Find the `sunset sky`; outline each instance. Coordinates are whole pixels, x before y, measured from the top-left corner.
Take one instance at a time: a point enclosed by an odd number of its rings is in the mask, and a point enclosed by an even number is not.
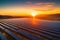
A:
[[[32,12],[35,12],[37,15],[42,14],[51,14],[60,13],[60,0],[0,0],[0,15],[7,15],[18,16],[22,16],[31,15]]]

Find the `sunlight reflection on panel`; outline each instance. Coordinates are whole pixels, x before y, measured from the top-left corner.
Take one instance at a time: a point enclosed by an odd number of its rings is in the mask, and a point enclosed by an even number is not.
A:
[[[35,17],[33,17],[32,20],[32,25],[34,25],[32,26],[37,25],[37,21]]]

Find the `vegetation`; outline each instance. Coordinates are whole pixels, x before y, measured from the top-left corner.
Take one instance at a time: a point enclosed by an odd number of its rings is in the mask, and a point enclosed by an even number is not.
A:
[[[4,19],[13,18],[31,18],[31,16],[12,16],[4,15],[0,15],[0,19]]]
[[[53,20],[60,21],[60,14],[50,14],[52,15],[47,15],[41,16],[37,16],[37,18],[47,20]]]
[[[12,16],[4,15],[0,15],[0,19],[12,18],[14,18]]]
[[[60,14],[50,14],[52,15],[48,14],[50,15],[37,15],[36,18],[37,18],[45,20],[53,20],[60,21]],[[31,18],[31,16],[12,16],[4,15],[0,15],[0,19],[4,19],[11,18]]]

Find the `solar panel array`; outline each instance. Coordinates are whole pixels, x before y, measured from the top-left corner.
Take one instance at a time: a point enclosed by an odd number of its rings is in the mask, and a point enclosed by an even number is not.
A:
[[[56,28],[55,31],[52,27],[52,29],[48,27],[42,26],[43,27],[38,26],[41,28],[30,27],[31,25],[30,26],[26,26],[22,24],[19,23],[22,23],[17,21],[16,23],[14,20],[10,21],[6,21],[2,20],[4,21],[0,21],[0,40],[60,40],[60,29],[58,32]]]

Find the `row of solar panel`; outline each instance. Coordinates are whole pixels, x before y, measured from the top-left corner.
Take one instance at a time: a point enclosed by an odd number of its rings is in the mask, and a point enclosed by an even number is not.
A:
[[[0,29],[1,29],[13,38],[13,39],[18,40],[60,40],[60,32],[58,32],[55,30],[47,30],[43,28],[40,28],[40,30],[36,28],[32,27],[27,27],[23,26],[23,27],[13,24],[7,21],[8,22],[3,21],[1,22],[0,23]],[[2,40],[6,39],[5,40],[9,39],[7,38],[0,32],[0,37]],[[23,36],[23,38],[22,38],[17,35]],[[25,37],[25,38],[24,39],[24,37]]]

